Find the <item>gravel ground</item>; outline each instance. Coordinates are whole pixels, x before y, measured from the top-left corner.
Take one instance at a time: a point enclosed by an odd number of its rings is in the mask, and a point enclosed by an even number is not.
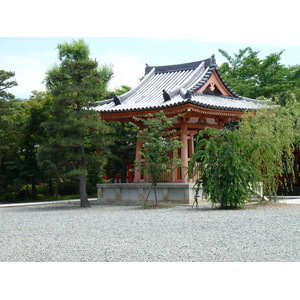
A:
[[[76,203],[23,207],[0,208],[0,262],[149,262],[248,262],[296,262],[300,261],[300,204],[252,205],[243,209],[233,210],[212,209],[210,204],[202,203],[197,210],[188,205],[179,205],[171,208],[142,210],[138,205],[109,204],[93,205],[89,208],[82,209]]]

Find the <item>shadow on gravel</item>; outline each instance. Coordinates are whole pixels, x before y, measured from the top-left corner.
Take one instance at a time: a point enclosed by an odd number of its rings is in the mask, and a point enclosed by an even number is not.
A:
[[[74,205],[50,205],[36,206],[24,207],[20,207],[19,211],[25,211],[25,210],[30,212],[45,211],[63,211],[70,210],[70,211],[82,209],[83,210],[88,209],[90,208],[82,208],[78,205],[76,205],[72,204]]]
[[[68,211],[66,210],[73,211],[86,211],[99,210],[104,209],[108,207],[124,209],[125,206],[128,209],[132,209],[132,210],[136,209],[137,205],[128,204],[130,205],[122,204],[124,205],[116,204],[91,204],[91,206],[87,207],[81,207],[79,203],[75,204],[59,204],[34,206],[26,207],[22,207],[23,210],[30,211]]]
[[[160,209],[153,208],[147,209],[143,209],[142,205],[135,203],[100,203],[94,204],[92,203],[90,207],[85,208],[80,206],[80,203],[56,204],[38,205],[28,206],[12,207],[9,209],[13,209],[17,212],[21,213],[25,211],[30,212],[43,212],[76,211],[86,211],[99,210],[106,209],[110,207],[114,209],[114,211],[119,209],[124,210],[125,207],[127,210],[152,211],[150,212],[169,210],[171,211],[180,208],[181,211],[197,213],[214,212],[220,212],[228,210],[233,211],[239,212],[247,210],[257,210],[274,207],[299,206],[298,204],[290,204],[275,202],[262,202],[258,203],[248,204],[244,207],[232,209],[222,209],[217,207],[213,207],[208,203],[200,203],[198,207],[193,207],[190,205],[181,205],[175,204],[174,207],[164,207]]]
[[[298,204],[286,203],[284,203],[272,201],[262,201],[258,202],[248,203],[244,206],[235,208],[229,208],[213,207],[209,204],[205,203],[206,204],[201,204],[200,203],[198,207],[194,206],[193,208],[191,207],[192,210],[211,211],[238,211],[258,209],[264,208],[294,206]]]

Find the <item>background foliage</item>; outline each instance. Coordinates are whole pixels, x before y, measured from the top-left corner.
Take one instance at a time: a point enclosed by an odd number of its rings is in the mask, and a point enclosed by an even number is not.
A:
[[[225,51],[219,48],[219,52],[228,60],[218,68],[221,74],[229,85],[236,93],[246,97],[255,98],[274,98],[274,96],[289,92],[299,93],[300,85],[300,65],[290,66],[283,65],[280,60],[284,50],[278,53],[271,53],[263,59],[259,58],[259,51],[255,51],[250,47],[240,50],[232,55]]]

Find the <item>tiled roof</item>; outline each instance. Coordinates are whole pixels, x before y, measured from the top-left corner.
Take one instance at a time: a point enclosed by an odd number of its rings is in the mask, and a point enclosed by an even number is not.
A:
[[[266,102],[242,97],[233,92],[224,80],[218,70],[216,64],[214,56],[210,58],[205,60],[185,64],[165,66],[146,66],[145,74],[138,86],[126,93],[108,100],[98,102],[98,106],[94,108],[102,113],[122,112],[131,111],[139,111],[173,107],[189,103],[206,108],[231,111],[236,111],[257,110]],[[224,96],[218,93],[196,92],[205,85],[214,72],[216,72],[222,83],[232,96]]]

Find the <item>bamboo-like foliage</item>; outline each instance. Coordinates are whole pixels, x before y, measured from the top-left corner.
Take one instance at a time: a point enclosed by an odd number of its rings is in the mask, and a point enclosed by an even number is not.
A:
[[[255,113],[249,113],[245,114],[242,120],[236,128],[236,130],[229,130],[227,129],[219,130],[208,128],[199,133],[195,153],[190,164],[189,169],[190,177],[199,176],[195,184],[196,192],[195,201],[197,205],[199,190],[203,187],[204,194],[208,196],[213,205],[220,204],[221,207],[235,207],[243,205],[248,200],[252,192],[256,189],[258,182],[262,182],[264,187],[264,195],[271,197],[276,195],[279,184],[283,184],[280,180],[284,174],[293,174],[294,160],[294,150],[299,144],[299,140],[300,124],[299,120],[300,112],[298,103],[294,103],[285,107],[275,107],[261,110]]]
[[[223,208],[235,208],[243,205],[249,198],[249,191],[256,189],[258,181],[258,177],[248,158],[249,152],[245,146],[245,142],[241,133],[237,131],[223,130],[219,130],[211,128],[207,128],[198,134],[195,152],[189,166],[189,172],[192,177],[197,177],[195,185],[196,193],[195,202],[198,206],[198,198],[200,189],[203,187],[204,194],[212,202],[213,206],[219,205]]]
[[[277,108],[262,110],[255,113],[257,114],[246,114],[241,122],[240,131],[246,141],[246,145],[251,150],[251,154],[248,159],[259,175],[261,180],[264,184],[264,194],[271,198],[271,196],[275,196],[279,185],[286,183],[279,180],[286,174],[290,174],[294,177],[294,152],[298,143],[299,129],[298,118],[296,112],[300,110],[295,107],[275,107]]]

